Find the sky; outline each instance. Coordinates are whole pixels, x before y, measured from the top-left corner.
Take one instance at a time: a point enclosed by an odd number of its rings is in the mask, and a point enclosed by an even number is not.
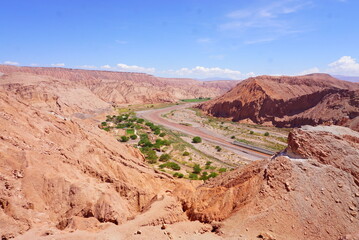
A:
[[[204,79],[241,79],[258,75],[297,75],[322,72],[338,75],[359,76],[359,0],[220,0],[101,0],[1,0],[0,17],[0,63],[21,66],[35,66],[77,68],[132,72],[144,72],[158,76],[173,77],[188,77]]]

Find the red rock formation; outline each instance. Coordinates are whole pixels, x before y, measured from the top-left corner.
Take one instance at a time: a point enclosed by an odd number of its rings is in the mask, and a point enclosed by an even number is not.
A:
[[[131,239],[135,238],[150,239],[197,239],[255,239],[259,236],[263,239],[349,239],[356,234],[359,227],[358,207],[359,203],[358,167],[359,145],[358,133],[342,127],[318,127],[295,130],[291,133],[287,150],[275,158],[254,162],[243,168],[234,170],[202,184],[198,181],[176,180],[166,174],[156,172],[145,164],[142,154],[135,148],[119,143],[111,136],[98,128],[93,119],[71,117],[87,114],[95,115],[108,110],[108,104],[95,95],[85,86],[69,80],[24,73],[13,73],[0,77],[0,236],[3,240],[15,237],[22,239]]]
[[[167,102],[172,102],[181,99],[204,97],[216,97],[226,92],[236,85],[239,81],[207,81],[205,82],[192,79],[178,78],[159,78],[148,74],[142,73],[117,72],[105,71],[84,70],[76,69],[36,67],[20,67],[5,65],[0,65],[0,73],[11,75],[13,73],[28,73],[29,75],[50,77],[59,80],[66,80],[90,89],[93,93],[106,102],[119,104],[124,103],[144,103]]]
[[[359,192],[358,171],[359,149],[359,134],[347,128],[334,126],[328,127],[319,126],[291,131],[288,149],[272,159],[255,162],[242,169],[237,169],[218,178],[213,179],[198,187],[192,195],[188,193],[183,200],[186,212],[190,219],[208,222],[215,221],[222,221],[218,230],[224,238],[231,238],[241,235],[245,239],[255,239],[260,235],[270,235],[272,239],[336,239],[347,234],[355,234],[359,228]]]
[[[78,219],[91,218],[94,223],[109,222],[117,224],[121,224],[134,217],[150,204],[159,193],[174,189],[178,184],[165,174],[156,173],[144,163],[143,155],[134,148],[118,143],[114,138],[98,128],[96,124],[89,124],[78,119],[65,119],[57,113],[58,107],[50,101],[48,97],[38,96],[27,96],[25,88],[20,88],[15,91],[0,91],[0,221],[0,235],[4,240],[38,226],[56,227],[63,230],[69,225],[81,225]],[[76,111],[77,105],[73,103]],[[41,100],[44,104],[40,105]]]
[[[247,121],[262,124],[272,124],[279,127],[297,127],[307,124],[313,125],[324,124],[337,124],[347,126],[359,130],[359,84],[341,81],[324,74],[313,74],[309,75],[296,77],[278,77],[262,76],[248,79],[240,83],[229,92],[218,98],[199,105],[199,107],[212,116],[230,118],[234,121]]]

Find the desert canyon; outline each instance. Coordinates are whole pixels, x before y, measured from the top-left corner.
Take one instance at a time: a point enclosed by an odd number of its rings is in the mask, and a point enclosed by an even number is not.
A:
[[[292,239],[331,240],[358,239],[359,235],[359,84],[338,80],[328,75],[317,74],[295,77],[276,77],[262,76],[240,81],[213,81],[203,82],[191,79],[167,79],[139,73],[129,73],[52,68],[17,67],[0,65],[0,235],[2,240],[17,239],[238,239],[262,239],[273,240]],[[170,174],[153,169],[140,151],[129,144],[120,143],[109,133],[99,128],[99,124],[105,116],[114,112],[114,106],[122,104],[171,102],[198,97],[211,97],[211,100],[197,106],[207,114],[232,120],[294,128],[289,133],[287,147],[273,156],[254,161],[205,181],[174,178]]]

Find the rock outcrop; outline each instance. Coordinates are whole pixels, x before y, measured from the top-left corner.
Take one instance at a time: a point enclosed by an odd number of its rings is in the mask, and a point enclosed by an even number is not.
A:
[[[192,195],[188,193],[189,198],[183,199],[185,211],[191,220],[198,220],[206,222],[222,221],[218,230],[222,232],[224,238],[233,238],[241,235],[245,239],[255,239],[262,235],[269,234],[274,239],[338,239],[343,236],[357,233],[359,225],[359,184],[358,180],[359,152],[359,134],[347,128],[334,126],[328,127],[319,126],[293,130],[290,135],[289,145],[285,151],[270,159],[255,162],[242,169],[235,170],[218,178],[213,179],[198,187]]]
[[[99,98],[106,102],[115,104],[132,103],[130,104],[141,103],[172,102],[181,99],[186,99],[202,97],[216,97],[221,95],[229,90],[236,85],[239,81],[200,81],[192,79],[180,78],[162,78],[143,73],[116,72],[59,68],[33,67],[20,67],[5,65],[0,65],[0,72],[6,75],[11,75],[14,73],[26,73],[30,76],[43,78],[47,77],[61,81],[65,80],[77,85],[87,88]]]
[[[298,127],[305,125],[333,124],[346,126],[359,131],[359,84],[338,80],[326,74],[312,74],[310,75],[295,77],[288,77],[284,76],[280,77],[262,76],[248,79],[240,83],[229,92],[218,98],[199,105],[200,108],[209,114],[218,117],[230,118],[234,121],[239,121],[252,123],[272,125],[280,127]]]

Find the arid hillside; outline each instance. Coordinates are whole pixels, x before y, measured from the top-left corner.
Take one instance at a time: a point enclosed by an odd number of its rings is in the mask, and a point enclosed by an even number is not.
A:
[[[94,230],[101,223],[109,222],[115,224],[120,224],[133,218],[146,208],[157,198],[158,194],[163,194],[176,188],[180,183],[173,181],[169,176],[155,172],[145,164],[142,154],[136,149],[119,143],[111,136],[98,128],[97,124],[76,118],[71,119],[63,117],[62,111],[72,105],[71,112],[79,111],[77,102],[66,102],[62,99],[54,99],[44,91],[44,95],[28,96],[26,87],[14,91],[0,89],[0,214],[0,235],[2,239],[9,239],[36,227],[63,229],[75,224]],[[95,103],[91,104],[94,110],[98,107],[107,107],[98,99],[94,99]],[[81,105],[86,113],[90,106]],[[74,94],[78,94],[75,88]]]
[[[323,126],[311,127],[307,126],[300,129],[296,129],[290,133],[289,142],[287,149],[271,159],[255,162],[242,169],[238,169],[220,177],[209,181],[198,187],[193,194],[184,199],[186,212],[191,220],[199,220],[205,222],[222,221],[219,225],[218,232],[222,232],[225,238],[234,239],[239,236],[243,236],[243,239],[258,239],[261,234],[264,239],[337,239],[346,234],[359,232],[359,208],[359,169],[358,165],[359,147],[359,133],[347,128],[338,126]]]
[[[131,103],[132,104],[141,103],[172,102],[181,99],[186,99],[202,97],[217,97],[228,91],[238,83],[238,81],[201,81],[192,79],[178,78],[159,78],[148,74],[138,73],[102,71],[88,70],[57,68],[25,67],[20,67],[5,65],[0,65],[0,73],[11,75],[15,73],[26,73],[30,75],[37,76],[42,78],[46,76],[52,79],[69,81],[80,86],[88,88],[94,94],[106,102],[113,104]]]
[[[110,105],[95,95],[89,89],[70,80],[60,80],[47,76],[37,76],[27,73],[13,73],[0,76],[0,237],[4,240],[13,239],[77,239],[82,240],[111,239],[297,239],[336,240],[348,234],[357,234],[359,227],[359,177],[358,173],[359,139],[358,133],[347,128],[335,126],[304,127],[290,132],[288,149],[272,158],[253,162],[244,167],[229,172],[206,182],[175,179],[167,174],[156,171],[147,164],[139,150],[117,141],[108,133],[100,129],[96,116],[111,113]]]
[[[261,76],[248,79],[240,83],[230,91],[222,96],[202,104],[198,107],[212,116],[230,118],[234,121],[238,121],[261,124],[267,124],[282,127],[298,127],[303,125],[334,124],[347,126],[353,129],[359,130],[359,84],[350,82],[342,81],[325,74],[313,74],[303,76],[293,77],[283,76],[279,77],[269,76]]]

